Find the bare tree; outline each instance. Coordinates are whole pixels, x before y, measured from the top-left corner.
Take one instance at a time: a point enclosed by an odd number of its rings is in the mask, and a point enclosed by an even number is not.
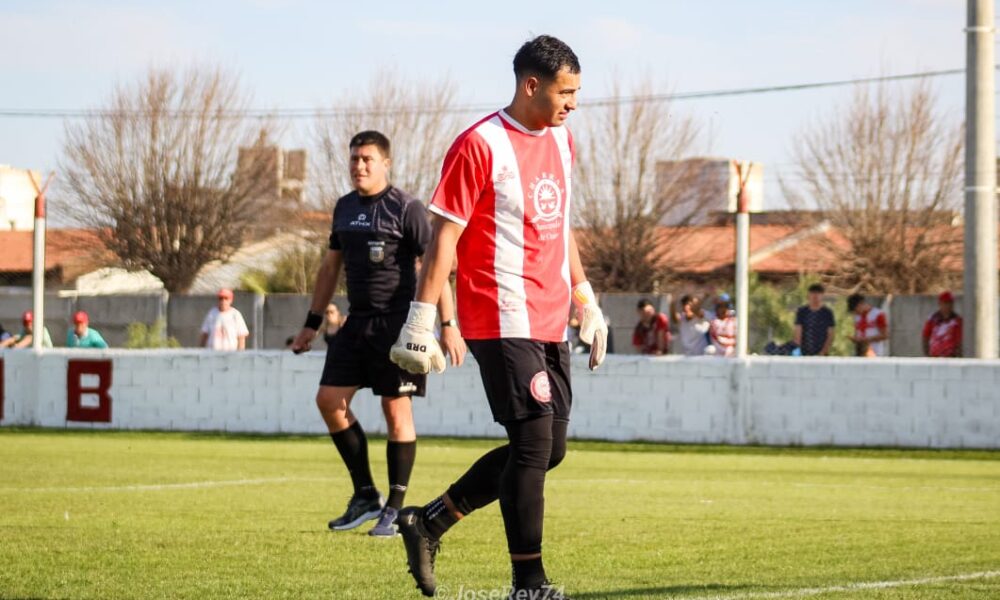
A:
[[[108,104],[93,118],[66,126],[61,170],[65,173],[68,189],[62,205],[71,216],[99,231],[108,249],[130,270],[146,269],[158,277],[170,292],[186,292],[203,265],[214,260],[226,260],[241,246],[248,227],[266,218],[267,207],[256,201],[267,164],[242,169],[239,178],[236,174],[238,148],[265,134],[269,126],[246,116],[249,98],[236,77],[219,69],[192,69],[182,72],[151,68],[139,82],[117,87]]]
[[[936,107],[936,97],[926,80],[909,88],[882,86],[857,88],[850,103],[821,122],[807,128],[797,137],[794,179],[782,178],[786,194],[793,203],[806,207],[811,203],[842,237],[830,236],[828,246],[837,263],[833,282],[844,289],[886,293],[922,293],[948,283],[947,259],[961,246],[961,231],[952,223],[961,199],[962,126],[945,118]]]
[[[314,167],[318,195],[324,207],[330,208],[335,200],[352,188],[348,174],[349,139],[361,130],[377,130],[389,137],[392,147],[391,179],[394,185],[426,201],[430,198],[438,181],[444,155],[462,124],[455,112],[456,85],[447,78],[431,82],[406,80],[393,70],[382,70],[376,74],[365,89],[348,91],[331,109],[318,115],[313,127],[317,161]]]
[[[692,201],[692,190],[701,165],[672,169],[668,177],[657,180],[656,166],[658,161],[683,159],[694,151],[699,139],[699,127],[693,118],[676,114],[669,102],[650,97],[654,87],[647,77],[631,88],[626,97],[619,79],[612,82],[613,95],[599,106],[581,111],[582,124],[577,139],[577,173],[575,178],[578,202],[576,213],[577,224],[580,228],[579,243],[590,277],[600,289],[610,291],[650,291],[670,280],[672,269],[666,258],[672,243],[682,243],[682,227],[673,235],[665,235],[661,223],[669,213],[675,213],[675,223],[683,224],[701,208],[700,202]]]

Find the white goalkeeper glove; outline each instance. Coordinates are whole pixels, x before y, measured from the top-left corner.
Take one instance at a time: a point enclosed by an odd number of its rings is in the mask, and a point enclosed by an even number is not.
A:
[[[415,374],[425,374],[433,370],[436,374],[445,371],[446,361],[440,346],[433,333],[437,310],[435,305],[413,301],[410,305],[409,314],[396,342],[390,350],[390,360],[406,371]]]
[[[584,281],[572,289],[572,299],[577,311],[577,316],[580,324],[579,337],[583,343],[590,345],[591,349],[589,364],[590,370],[595,370],[603,361],[606,356],[608,329],[603,313],[598,305],[594,292],[589,282]]]

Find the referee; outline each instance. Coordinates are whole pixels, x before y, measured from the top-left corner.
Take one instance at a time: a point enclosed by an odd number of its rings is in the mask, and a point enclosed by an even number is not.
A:
[[[509,443],[485,454],[440,496],[423,507],[404,508],[399,517],[399,529],[405,545],[410,571],[422,593],[431,597],[436,591],[434,563],[441,538],[458,520],[499,499],[512,566],[512,599],[563,600],[567,597],[547,579],[542,560],[545,473],[563,460],[572,398],[566,320],[571,302],[576,305],[582,342],[591,344],[590,369],[598,367],[606,351],[607,326],[583,269],[570,224],[571,171],[574,151],[573,138],[564,124],[575,107],[580,83],[580,64],[568,45],[551,36],[540,36],[524,44],[513,58],[516,92],[509,106],[483,118],[455,140],[444,161],[441,180],[429,207],[435,217],[433,237],[415,301],[391,355],[393,360],[412,372],[425,373],[444,358],[432,334],[436,304],[446,286],[454,258],[458,256],[457,299],[464,336],[477,361],[494,420],[505,428]]]
[[[290,347],[296,354],[309,350],[323,319],[323,313],[336,289],[341,269],[345,271],[350,314],[328,351],[316,402],[334,443],[349,472],[354,489],[345,513],[328,523],[331,530],[350,530],[378,517],[368,535],[391,538],[397,533],[395,524],[415,462],[416,442],[411,397],[424,395],[426,375],[412,375],[389,361],[390,347],[399,334],[415,291],[417,265],[427,246],[431,233],[427,212],[422,202],[388,183],[391,155],[389,139],[378,131],[362,131],[350,139],[350,174],[354,190],[335,203],[329,249],[318,272],[311,307],[304,326]],[[389,496],[385,500],[375,486],[370,469],[366,434],[349,406],[359,388],[369,388],[380,397],[388,431],[387,454]],[[450,289],[446,289],[438,306],[442,318],[441,343],[455,365],[461,364],[466,349],[455,322]],[[444,370],[443,355],[434,370]]]

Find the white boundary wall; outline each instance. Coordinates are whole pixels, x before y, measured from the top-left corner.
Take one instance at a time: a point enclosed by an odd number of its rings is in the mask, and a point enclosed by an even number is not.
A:
[[[597,373],[589,373],[581,356],[574,360],[574,406],[570,435],[580,438],[738,444],[1000,448],[1000,361],[909,359],[812,359],[756,356],[745,361],[705,358],[611,356]],[[86,351],[50,350],[37,355],[29,351],[3,351],[5,398],[2,425],[256,432],[321,433],[325,431],[313,402],[323,361],[322,352],[299,356],[284,352],[213,353],[197,350],[169,351]],[[474,360],[468,365],[428,379],[428,397],[415,401],[415,418],[420,435],[502,437],[502,429],[492,422]],[[110,423],[67,421],[67,366],[70,359],[111,360],[112,370]],[[379,403],[363,391],[352,406],[368,432],[385,432]],[[97,377],[83,376],[85,388]],[[85,395],[83,405],[98,401]]]

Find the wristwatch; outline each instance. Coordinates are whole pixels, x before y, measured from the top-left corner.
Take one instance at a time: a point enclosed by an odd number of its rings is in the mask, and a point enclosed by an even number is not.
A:
[[[458,327],[458,324],[456,319],[452,318],[453,319],[446,320],[442,320],[441,322],[441,326],[442,328],[447,327]]]

